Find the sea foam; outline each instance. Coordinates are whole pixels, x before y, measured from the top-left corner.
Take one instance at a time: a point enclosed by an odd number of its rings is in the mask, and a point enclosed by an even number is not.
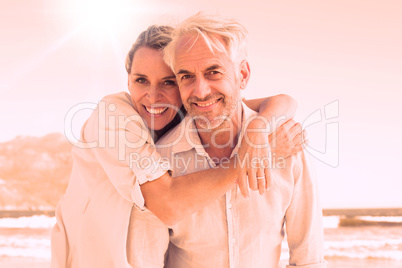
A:
[[[49,217],[44,215],[41,215],[37,216],[26,217],[14,218],[1,218],[0,221],[0,228],[51,228],[55,225],[56,221],[56,217]]]

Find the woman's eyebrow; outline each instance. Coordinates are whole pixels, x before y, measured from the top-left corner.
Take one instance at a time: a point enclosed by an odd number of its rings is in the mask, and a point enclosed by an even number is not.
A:
[[[140,76],[143,77],[147,77],[147,75],[138,73],[132,73],[132,75]]]
[[[176,77],[174,74],[173,76],[169,76],[161,78],[164,80],[167,79],[176,79]]]

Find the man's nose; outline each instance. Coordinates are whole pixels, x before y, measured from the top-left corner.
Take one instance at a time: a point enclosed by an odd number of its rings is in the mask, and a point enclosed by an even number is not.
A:
[[[193,95],[199,98],[199,99],[203,99],[211,94],[211,88],[207,80],[203,77],[198,77],[195,82],[194,84]]]
[[[147,94],[147,98],[149,99],[150,103],[156,103],[161,97],[161,93],[159,87],[155,86],[151,86],[148,91]]]

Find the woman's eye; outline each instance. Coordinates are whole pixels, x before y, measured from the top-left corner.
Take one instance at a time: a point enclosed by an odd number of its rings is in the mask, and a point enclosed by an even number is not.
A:
[[[148,81],[144,78],[137,78],[135,81],[141,84],[144,84]]]
[[[176,86],[176,82],[172,80],[167,80],[165,81],[164,81],[163,85],[170,86]]]

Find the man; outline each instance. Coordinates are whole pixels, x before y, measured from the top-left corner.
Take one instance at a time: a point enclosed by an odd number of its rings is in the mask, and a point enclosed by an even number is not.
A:
[[[296,155],[289,157],[278,166],[272,166],[273,179],[270,190],[262,196],[255,191],[250,193],[249,198],[244,198],[236,186],[223,196],[176,225],[170,227],[170,242],[165,266],[178,268],[183,267],[239,267],[277,267],[281,252],[281,244],[286,230],[289,247],[289,267],[327,267],[323,258],[323,232],[321,220],[322,216],[317,195],[317,187],[306,161],[305,154],[301,152]],[[187,117],[173,130],[158,142],[159,152],[164,156],[169,158],[173,169],[173,176],[178,176],[213,167],[222,164],[241,150],[239,142],[243,138],[246,123],[256,114],[241,103],[240,91],[246,87],[250,74],[250,69],[246,57],[246,30],[236,21],[197,14],[184,21],[176,30],[172,41],[165,49],[165,60],[172,68],[176,75],[183,103],[188,113]]]

